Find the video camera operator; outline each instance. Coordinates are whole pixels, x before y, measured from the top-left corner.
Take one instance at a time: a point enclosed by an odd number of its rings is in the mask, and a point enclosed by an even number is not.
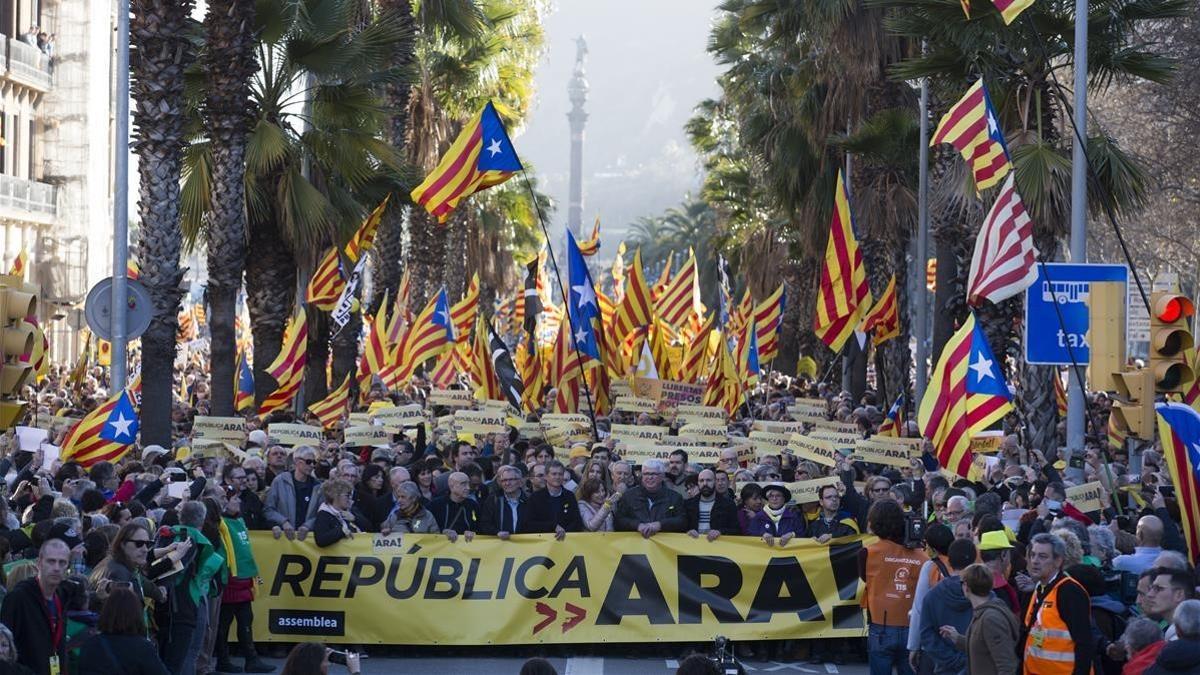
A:
[[[879,541],[860,551],[859,562],[860,578],[865,582],[864,601],[868,611],[868,659],[872,672],[890,672],[894,667],[900,675],[912,675],[907,649],[910,612],[921,567],[927,558],[920,549],[907,547],[908,521],[900,504],[890,499],[881,499],[872,504],[867,517],[869,531],[879,537]]]

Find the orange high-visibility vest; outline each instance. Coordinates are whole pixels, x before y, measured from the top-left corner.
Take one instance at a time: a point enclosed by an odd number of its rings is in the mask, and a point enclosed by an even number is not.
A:
[[[1039,607],[1035,596],[1031,598],[1025,614],[1024,624],[1028,632],[1025,643],[1023,672],[1033,675],[1071,675],[1075,664],[1074,645],[1068,628],[1059,611],[1058,594],[1064,584],[1075,584],[1086,596],[1086,592],[1078,582],[1063,574],[1045,596]]]
[[[866,575],[862,604],[868,609],[869,619],[872,623],[890,626],[907,626],[921,567],[927,558],[921,551],[909,549],[900,544],[882,539],[867,548]]]

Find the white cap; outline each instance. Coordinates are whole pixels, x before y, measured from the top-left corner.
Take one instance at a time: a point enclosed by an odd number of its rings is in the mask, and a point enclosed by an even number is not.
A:
[[[153,456],[168,454],[168,451],[162,445],[152,444],[143,448],[141,457],[143,461],[152,461]]]
[[[269,437],[266,431],[260,429],[256,429],[248,434],[247,441],[248,445],[255,445],[264,448],[269,445]]]

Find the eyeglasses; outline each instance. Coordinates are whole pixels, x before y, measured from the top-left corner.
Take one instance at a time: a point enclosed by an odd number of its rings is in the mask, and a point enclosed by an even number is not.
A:
[[[139,548],[149,548],[151,544],[150,540],[146,539],[141,540],[128,540],[127,543],[131,544]]]
[[[769,473],[764,475],[768,479],[770,479],[777,480],[781,478],[781,475],[777,473]]]
[[[310,465],[314,464],[316,460],[298,457],[294,459],[295,462]]]

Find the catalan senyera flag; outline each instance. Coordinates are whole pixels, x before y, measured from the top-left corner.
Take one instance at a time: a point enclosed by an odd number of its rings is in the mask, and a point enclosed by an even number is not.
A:
[[[1128,431],[1119,421],[1116,415],[1110,414],[1107,424],[1107,440],[1109,447],[1118,450],[1122,449],[1128,436]]]
[[[1184,403],[1156,403],[1159,437],[1179,506],[1190,559],[1194,561],[1200,560],[1200,413]]]
[[[671,251],[661,271],[658,279],[651,288],[652,292],[652,299],[657,300],[665,290],[669,284],[671,279],[671,270],[674,258],[674,251]]]
[[[785,286],[781,283],[765,300],[758,304],[754,312],[754,319],[757,329],[757,339],[759,351],[759,357],[763,363],[768,363],[774,360],[778,352],[778,336],[786,303]]]
[[[528,335],[517,348],[520,353],[523,349],[523,355],[519,353],[517,360],[524,388],[522,395],[523,409],[527,412],[534,412],[542,405],[545,392],[546,380],[541,358],[532,335]]]
[[[139,427],[139,421],[133,398],[129,390],[125,389],[114,395],[88,414],[69,431],[62,444],[60,457],[63,462],[74,461],[87,469],[99,461],[116,462],[134,447]]]
[[[888,437],[897,437],[901,436],[902,417],[904,398],[902,393],[895,401],[887,413],[883,422],[881,423],[876,435]]]
[[[252,408],[254,404],[254,395],[255,397],[253,370],[245,351],[241,350],[238,357],[237,372],[237,379],[235,385],[235,410],[241,412]]]
[[[1026,9],[1033,5],[1034,0],[993,0],[993,3],[1000,12],[1006,24],[1010,26],[1014,20]],[[968,0],[960,0],[965,2]]]
[[[479,315],[475,329],[471,358],[471,373],[475,386],[475,398],[479,400],[505,400],[505,396],[501,389],[495,370],[490,347],[490,333],[483,317]]]
[[[136,280],[140,278],[140,269],[138,264],[135,259],[130,258],[127,262],[127,267],[126,272],[127,278]]]
[[[363,348],[358,367],[358,380],[360,388],[360,396],[365,398],[369,393],[372,375],[382,375],[389,362],[394,361],[394,346],[388,343],[387,334],[389,322],[387,310],[388,306],[388,300],[385,291],[385,296],[374,316],[366,319],[366,336],[363,342]]]
[[[860,330],[872,333],[872,343],[877,346],[891,339],[899,336],[900,330],[896,289],[896,278],[893,273],[883,294],[864,316]]]
[[[28,265],[28,255],[25,249],[23,247],[14,259],[8,274],[11,276],[18,276],[24,279]]]
[[[587,257],[593,256],[600,251],[600,219],[598,215],[595,220],[592,233],[590,238],[577,241],[581,254]]]
[[[579,412],[580,394],[580,385],[583,380],[583,361],[575,344],[575,340],[571,334],[568,322],[563,321],[560,325],[555,344],[551,369],[556,383],[555,411],[562,413]]]
[[[440,223],[444,223],[460,202],[472,194],[506,181],[523,168],[494,105],[489,101],[465,126],[437,166],[411,194],[412,200],[425,209]]]
[[[613,285],[614,298],[617,303],[621,302],[624,296],[625,265],[624,260],[624,256],[626,252],[626,245],[623,241],[618,244],[617,252],[611,270]]]
[[[951,473],[966,478],[972,461],[969,445],[972,437],[1000,419],[1012,409],[1011,396],[1001,368],[972,312],[943,348],[918,410],[918,420],[921,433],[934,444],[939,464]]]
[[[1065,419],[1068,413],[1068,399],[1066,389],[1062,378],[1062,374],[1056,370],[1053,377],[1056,406],[1060,419]]]
[[[635,252],[632,264],[629,269],[623,296],[617,305],[614,323],[614,328],[618,342],[624,342],[636,329],[650,325],[653,318],[653,302],[651,290],[645,278],[639,247]]]
[[[466,340],[470,333],[471,327],[475,323],[478,312],[480,293],[480,279],[477,271],[472,277],[463,298],[452,306],[451,315],[456,336],[461,340]]]
[[[730,312],[728,324],[722,328],[729,335],[734,335],[739,333],[753,314],[754,310],[753,298],[748,285],[744,290],[741,300],[734,306]]]
[[[699,304],[699,289],[696,258],[690,249],[688,259],[678,270],[655,301],[655,308],[658,315],[663,321],[676,328],[683,326],[691,314],[697,311]]]
[[[682,366],[680,370],[680,378],[683,382],[695,384],[699,383],[705,368],[709,337],[716,317],[710,313],[701,328],[692,336],[687,345]]]
[[[942,118],[931,141],[930,146],[946,143],[953,145],[961,154],[972,170],[977,190],[983,190],[999,183],[1012,168],[1007,148],[995,110],[989,98],[986,86],[981,78],[974,83],[959,101],[954,104]]]
[[[989,211],[977,237],[968,278],[967,299],[972,306],[980,306],[984,300],[998,303],[1023,291],[1035,283],[1037,276],[1037,250],[1033,242],[1033,224],[1015,187],[1015,172],[1010,172]]]
[[[744,393],[733,357],[725,340],[718,340],[717,355],[713,360],[702,402],[705,405],[722,407],[730,417],[734,416],[737,410],[742,404]]]
[[[338,422],[343,420],[350,410],[350,373],[347,373],[342,382],[337,388],[320,401],[309,405],[308,410],[321,421],[323,427],[327,429],[333,428]]]
[[[265,371],[278,383],[275,390],[265,398],[259,407],[258,413],[260,417],[285,407],[294,399],[302,382],[304,368],[307,362],[307,337],[308,331],[306,311],[302,306],[297,313],[290,318],[285,330],[280,353]]]
[[[834,206],[818,292],[813,328],[817,336],[835,352],[840,352],[846,341],[858,325],[860,316],[872,303],[862,255],[854,231],[851,210],[842,172],[839,171],[835,195]]]
[[[373,247],[375,238],[384,213],[390,200],[390,193],[367,216],[343,249],[343,254],[352,266],[358,263],[364,253]]]
[[[306,291],[306,302],[323,311],[332,311],[336,306],[345,287],[346,281],[341,272],[336,247],[330,247],[322,257],[309,281]]]

